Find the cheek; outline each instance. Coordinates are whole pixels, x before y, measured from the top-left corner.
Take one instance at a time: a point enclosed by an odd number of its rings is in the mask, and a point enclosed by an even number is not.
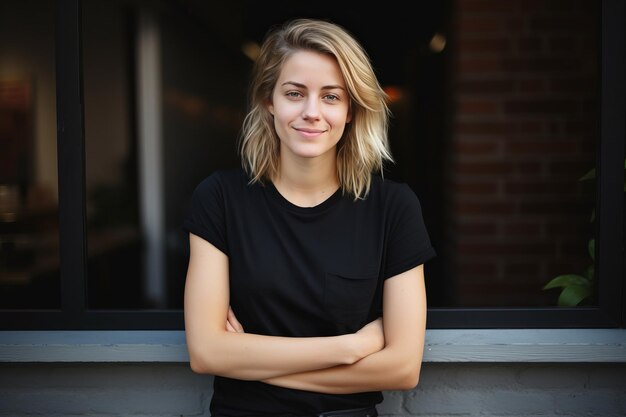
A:
[[[274,124],[276,128],[278,128],[287,124],[289,124],[291,117],[289,114],[284,112],[277,108],[274,114]]]
[[[274,104],[273,109],[275,119],[282,120],[283,122],[291,120],[299,114],[298,106],[278,102]]]
[[[327,114],[327,118],[332,124],[337,125],[344,125],[349,121],[348,118],[349,118],[347,109],[337,109]]]

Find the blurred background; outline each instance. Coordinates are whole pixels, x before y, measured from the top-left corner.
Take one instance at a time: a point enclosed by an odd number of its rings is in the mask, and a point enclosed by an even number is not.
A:
[[[248,77],[262,38],[270,27],[292,17],[317,17],[331,20],[349,29],[368,51],[380,81],[389,95],[393,116],[389,138],[396,163],[387,167],[386,177],[408,183],[417,194],[437,257],[425,266],[430,307],[542,307],[558,305],[559,290],[542,288],[560,274],[579,274],[593,281],[595,176],[583,177],[595,167],[598,142],[599,98],[600,2],[594,1],[515,0],[507,1],[450,0],[409,3],[391,0],[367,8],[356,2],[317,1],[314,5],[286,2],[172,0],[168,1],[83,0],[82,7],[88,269],[86,276],[88,309],[181,309],[188,254],[188,238],[180,229],[194,186],[216,169],[237,166],[236,141],[246,109]],[[58,245],[58,173],[56,148],[55,1],[4,0],[0,7],[0,309],[60,308]],[[579,305],[596,305],[593,291]]]

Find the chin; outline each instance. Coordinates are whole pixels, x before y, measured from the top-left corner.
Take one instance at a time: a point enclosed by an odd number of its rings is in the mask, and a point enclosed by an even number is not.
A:
[[[314,158],[322,156],[326,154],[332,150],[330,149],[322,149],[311,147],[298,147],[290,149],[290,153],[297,157],[304,158]]]

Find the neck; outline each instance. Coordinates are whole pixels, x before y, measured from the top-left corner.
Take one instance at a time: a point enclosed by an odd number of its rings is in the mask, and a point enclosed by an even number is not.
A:
[[[281,157],[279,173],[273,180],[275,186],[280,193],[288,200],[294,204],[299,206],[308,207],[314,206],[324,201],[337,190],[339,184],[336,171],[336,157],[334,153],[322,157],[312,158],[299,158],[297,159]]]

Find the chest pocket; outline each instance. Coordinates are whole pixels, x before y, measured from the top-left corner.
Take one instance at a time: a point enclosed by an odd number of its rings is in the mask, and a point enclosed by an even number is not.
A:
[[[341,332],[353,332],[359,329],[366,324],[365,321],[370,310],[373,298],[376,291],[378,276],[376,273],[372,274],[356,275],[349,276],[327,272],[325,276],[324,303],[324,307],[330,318],[333,321],[339,326]]]

